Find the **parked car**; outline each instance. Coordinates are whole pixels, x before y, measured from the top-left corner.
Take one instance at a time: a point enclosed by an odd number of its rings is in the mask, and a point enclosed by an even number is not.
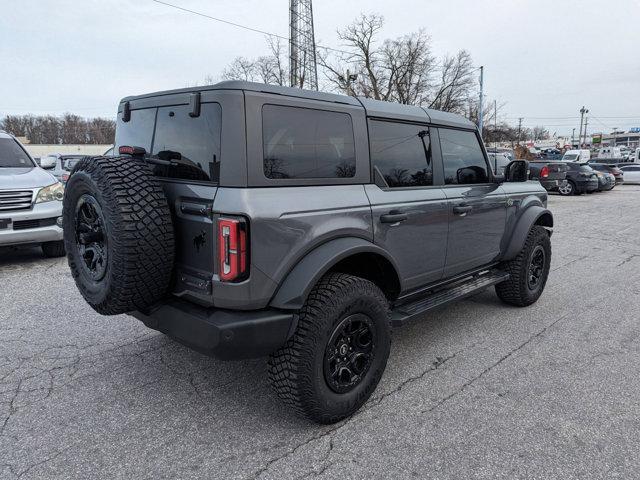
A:
[[[624,174],[625,183],[640,183],[640,164],[634,164],[632,165],[625,165],[620,167]]]
[[[506,166],[512,161],[506,153],[500,152],[487,152],[492,169],[495,174],[504,174]]]
[[[70,173],[73,168],[85,155],[70,155],[52,154],[47,157],[55,159],[55,163],[54,167],[50,169],[50,173],[57,179],[64,184],[66,183],[69,177]]]
[[[602,163],[598,163],[592,160],[587,163],[594,169],[598,171],[612,174],[614,176],[616,185],[624,183],[624,175],[622,170],[616,165],[611,165]]]
[[[334,423],[354,413],[371,395],[384,372],[390,349],[390,328],[422,316],[432,308],[495,285],[498,296],[509,305],[529,306],[541,296],[550,267],[552,214],[546,207],[547,193],[538,182],[527,181],[527,161],[512,161],[503,176],[494,175],[475,124],[462,116],[411,106],[285,87],[233,81],[213,85],[124,98],[119,105],[115,144],[120,156],[80,160],[68,182],[64,200],[65,242],[74,279],[81,294],[97,312],[108,315],[128,313],[198,351],[227,359],[269,356],[269,376],[275,391],[293,410],[321,423]]]
[[[589,161],[591,157],[591,152],[587,149],[579,149],[574,150],[570,150],[566,151],[562,158],[562,161],[585,163]]]
[[[566,173],[567,183],[559,186],[558,191],[562,196],[579,195],[583,193],[590,193],[599,190],[599,181],[595,170],[592,169],[588,164],[573,162],[568,162],[567,164],[569,168]]]
[[[593,169],[598,179],[598,191],[602,192],[603,191],[607,191],[613,189],[615,186],[615,177],[608,172],[603,172]],[[591,191],[586,193],[592,193]]]
[[[530,178],[533,180],[538,180],[547,191],[557,191],[560,186],[566,184],[566,173],[569,169],[568,164],[561,162],[538,161],[534,161],[529,163]]]
[[[44,255],[50,257],[64,256],[65,252],[63,243],[62,216],[62,202],[64,186],[51,175],[36,164],[16,138],[4,132],[0,132],[0,246],[6,246],[22,244],[40,244]]]

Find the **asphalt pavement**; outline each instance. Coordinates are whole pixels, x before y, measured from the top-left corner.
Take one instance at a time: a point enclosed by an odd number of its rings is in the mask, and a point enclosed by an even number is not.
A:
[[[522,309],[502,305],[492,290],[440,309],[394,333],[391,358],[380,385],[370,401],[353,418],[332,426],[319,426],[293,416],[268,388],[265,360],[223,362],[195,353],[127,316],[100,317],[80,298],[64,259],[44,259],[38,248],[0,249],[0,479],[176,478],[203,479],[286,479],[292,478],[386,479],[549,478],[570,479],[638,478],[640,474],[640,186],[621,186],[610,192],[566,198],[551,196],[549,204],[555,216],[552,270],[545,292],[536,305]]]

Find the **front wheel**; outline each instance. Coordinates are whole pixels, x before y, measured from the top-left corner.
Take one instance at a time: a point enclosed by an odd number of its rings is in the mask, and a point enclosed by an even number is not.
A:
[[[499,298],[506,303],[516,306],[524,307],[535,303],[541,295],[546,284],[550,268],[551,254],[551,245],[548,232],[542,227],[537,225],[532,227],[528,235],[523,248],[516,258],[503,264],[502,268],[511,275],[507,281],[497,284],[495,288]]]
[[[314,287],[301,311],[296,331],[283,347],[271,355],[269,362],[269,378],[275,391],[281,399],[299,414],[319,423],[328,424],[337,422],[351,415],[359,409],[373,393],[385,369],[390,349],[390,331],[387,299],[377,286],[368,280],[342,273],[332,273],[327,275]]]

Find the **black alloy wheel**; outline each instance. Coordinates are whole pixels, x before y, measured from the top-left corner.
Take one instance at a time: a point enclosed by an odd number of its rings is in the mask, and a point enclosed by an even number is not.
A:
[[[337,324],[327,344],[324,359],[324,373],[327,384],[335,393],[344,393],[350,391],[358,385],[366,375],[371,365],[376,345],[376,334],[373,322],[368,316],[359,313],[348,316]]]
[[[545,269],[546,257],[545,251],[541,244],[537,244],[530,255],[530,260],[527,275],[527,281],[528,287],[531,291],[535,291],[539,286],[542,280]]]
[[[99,281],[103,279],[107,270],[108,260],[108,247],[104,215],[100,206],[96,199],[91,194],[84,194],[78,200],[75,211],[76,219],[76,247],[82,260],[81,265],[87,275],[94,281]]]

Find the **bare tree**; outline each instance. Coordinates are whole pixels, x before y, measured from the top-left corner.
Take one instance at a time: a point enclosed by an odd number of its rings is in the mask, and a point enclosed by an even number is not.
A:
[[[531,132],[534,141],[541,140],[546,140],[550,138],[550,135],[548,130],[542,126],[534,126]]]
[[[238,57],[222,72],[221,77],[224,80],[240,80],[258,82],[267,84],[282,85],[286,85],[288,74],[287,76],[286,50],[280,38],[268,36],[267,41],[270,51],[269,55],[261,56],[255,59],[250,59],[243,57]],[[213,83],[213,77],[210,75],[204,78],[206,83]]]
[[[5,117],[2,122],[2,128],[15,136],[25,136],[31,143],[38,144],[110,144],[114,142],[115,132],[115,120],[100,118],[86,119],[70,114],[66,114],[61,117],[50,116],[14,115]]]
[[[318,61],[324,75],[326,89],[338,91],[349,95],[423,106],[464,114],[468,114],[476,80],[471,55],[465,49],[452,56],[444,56],[439,67],[432,53],[430,37],[423,30],[396,38],[383,40],[379,38],[384,22],[383,16],[375,14],[362,14],[346,27],[337,31],[342,51],[319,49]],[[281,85],[286,85],[286,52],[279,39],[267,37],[271,54],[253,60],[242,57],[236,58],[221,76],[225,79],[239,79]]]
[[[468,102],[475,79],[473,75],[474,70],[472,59],[470,55],[467,51],[463,50],[453,57],[447,56],[443,59],[441,70],[439,86],[438,86],[429,103],[429,107],[439,110],[458,113],[464,113],[464,108]]]

